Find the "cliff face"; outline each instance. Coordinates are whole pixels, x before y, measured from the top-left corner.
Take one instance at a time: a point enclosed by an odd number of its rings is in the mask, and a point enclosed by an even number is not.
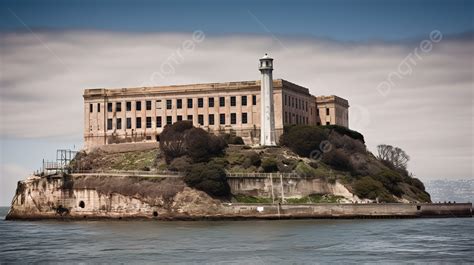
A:
[[[170,180],[152,181],[134,178],[120,179],[120,177],[94,178],[83,176],[70,176],[56,175],[48,177],[41,177],[31,176],[27,179],[19,183],[7,219],[37,219],[60,218],[157,218],[161,219],[174,218],[191,218],[195,216],[203,216],[217,214],[221,206],[220,201],[213,199],[203,192],[186,187],[180,179]],[[171,188],[167,192],[163,192],[164,187]]]

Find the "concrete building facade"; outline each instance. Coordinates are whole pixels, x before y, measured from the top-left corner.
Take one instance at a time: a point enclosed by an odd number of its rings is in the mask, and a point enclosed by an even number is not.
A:
[[[261,81],[243,81],[234,82],[150,87],[107,89],[85,89],[84,94],[84,134],[85,148],[92,148],[96,146],[115,143],[151,141],[159,141],[159,135],[166,125],[182,120],[191,120],[195,126],[216,133],[234,133],[242,137],[249,144],[258,144],[260,140],[261,106]],[[310,94],[308,89],[281,79],[273,80],[273,100],[275,133],[277,141],[282,133],[284,125],[297,124],[320,125],[335,124],[348,127],[348,101],[336,96],[316,97]]]

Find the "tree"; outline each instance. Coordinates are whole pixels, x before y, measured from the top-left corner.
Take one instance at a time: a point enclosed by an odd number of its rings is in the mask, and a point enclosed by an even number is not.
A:
[[[304,125],[297,125],[285,128],[284,134],[281,136],[280,141],[281,144],[290,148],[294,152],[300,156],[309,157],[313,151],[317,151],[321,149],[320,148],[321,142],[327,139],[327,135],[325,131],[321,128],[316,126]]]
[[[226,178],[226,174],[223,166],[213,161],[207,163],[203,163],[193,164],[186,173],[184,179],[187,185],[194,188],[201,190],[212,196],[221,197],[226,197],[230,195],[230,188],[227,182]]]
[[[163,131],[160,135],[160,147],[165,157],[166,162],[169,163],[175,158],[182,156],[186,154],[185,135],[186,131],[193,128],[192,122],[188,121],[181,121],[175,123],[171,125],[166,125]]]
[[[395,168],[399,169],[403,169],[406,170],[408,161],[409,161],[410,157],[400,148],[389,145],[382,144],[377,146],[378,156],[377,156],[380,160],[388,162]]]
[[[176,158],[187,155],[195,162],[203,162],[208,161],[211,157],[216,156],[221,154],[227,145],[222,137],[211,134],[200,128],[193,127],[191,121],[180,121],[171,125],[167,125],[160,136],[160,148],[162,151],[168,164]]]

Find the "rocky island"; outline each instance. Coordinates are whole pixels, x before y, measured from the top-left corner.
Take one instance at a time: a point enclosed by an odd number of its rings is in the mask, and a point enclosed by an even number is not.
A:
[[[241,138],[231,134],[215,135],[193,126],[191,122],[183,121],[166,126],[160,137],[160,142],[111,144],[79,152],[63,172],[33,175],[19,182],[7,219],[125,219],[136,218],[166,220],[231,219],[262,218],[267,219],[300,218],[391,218],[437,216],[449,217],[460,216],[472,216],[471,203],[432,203],[421,181],[413,177],[406,169],[406,165],[400,165],[384,156],[391,146],[382,146],[378,157],[367,151],[363,136],[359,133],[340,126],[321,126],[299,125],[286,127],[277,147],[257,147],[244,144]]]

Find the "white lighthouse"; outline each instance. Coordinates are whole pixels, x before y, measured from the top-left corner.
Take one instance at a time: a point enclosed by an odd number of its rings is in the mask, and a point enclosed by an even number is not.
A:
[[[266,54],[260,60],[259,69],[262,75],[261,86],[261,103],[261,124],[260,145],[265,146],[275,146],[276,144],[274,113],[273,86],[273,79],[272,75],[273,67],[273,59]]]

